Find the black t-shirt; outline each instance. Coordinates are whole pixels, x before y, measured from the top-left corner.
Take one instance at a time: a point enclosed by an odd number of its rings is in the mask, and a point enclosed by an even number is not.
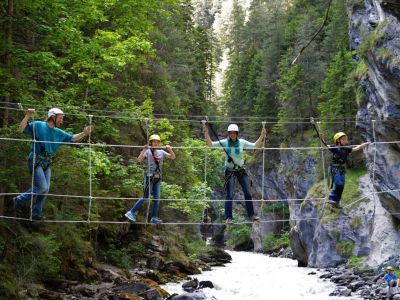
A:
[[[349,155],[352,151],[353,147],[349,146],[342,146],[338,148],[330,148],[333,147],[337,147],[333,145],[330,145],[329,149],[333,154],[332,160],[332,164],[342,164],[346,163],[346,161]]]

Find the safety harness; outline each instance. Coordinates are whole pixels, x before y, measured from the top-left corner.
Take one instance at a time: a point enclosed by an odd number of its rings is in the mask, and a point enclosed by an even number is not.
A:
[[[50,155],[46,150],[44,146],[40,145],[40,149],[39,151],[35,153],[35,158],[34,160],[35,162],[33,170],[37,170],[35,169],[39,166],[43,166],[42,167],[45,172],[49,166],[50,167],[53,162],[55,155]],[[34,125],[32,129],[36,131],[36,127]],[[36,133],[35,131],[34,136],[38,136],[37,131]],[[46,142],[42,141],[40,141],[44,143]],[[47,164],[44,163],[47,161]],[[35,147],[35,145],[32,146]]]
[[[157,183],[161,180],[161,170],[160,165],[154,153],[154,149],[152,148],[150,148],[151,153],[154,160],[156,164],[156,168],[151,176],[147,176],[147,174],[146,173],[146,177],[150,177],[150,179],[148,182],[146,179],[146,185],[144,191],[146,192],[150,183],[156,184]],[[141,132],[145,140],[147,141],[147,135],[142,125],[142,123],[140,119],[138,121]]]
[[[338,171],[342,172],[346,172],[346,165],[343,161],[343,163],[334,163],[332,162],[329,167],[328,170],[328,171],[330,175],[330,185],[328,182],[328,187],[329,185],[332,190],[334,183],[334,176]],[[315,122],[313,118],[311,116],[310,121],[311,123],[316,132],[318,137],[323,144],[327,147],[329,148],[329,144],[328,146],[325,141],[322,139],[320,134],[315,124]]]
[[[207,123],[212,133],[218,141],[220,145],[223,149],[227,157],[228,162],[233,164],[235,168],[231,169],[227,169],[227,173],[225,177],[224,188],[225,191],[227,186],[232,177],[236,176],[237,178],[240,176],[248,176],[248,175],[244,167],[237,164],[235,162],[228,152],[227,151],[225,147],[220,140],[218,136],[214,130],[212,124],[207,121],[205,124],[207,127]]]

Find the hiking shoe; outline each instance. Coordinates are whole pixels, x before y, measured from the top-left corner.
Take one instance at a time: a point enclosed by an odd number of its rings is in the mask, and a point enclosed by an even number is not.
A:
[[[258,216],[254,215],[251,217],[252,222],[259,222],[260,220],[260,218]]]
[[[135,214],[134,214],[130,211],[128,211],[124,216],[128,219],[129,219],[130,222],[136,222],[136,218]]]
[[[152,217],[150,221],[150,223],[158,225],[156,224],[158,224],[162,223],[162,219],[161,221],[160,219],[156,217]]]
[[[225,220],[225,224],[228,225],[233,223],[233,222],[232,218],[228,218],[226,219]]]

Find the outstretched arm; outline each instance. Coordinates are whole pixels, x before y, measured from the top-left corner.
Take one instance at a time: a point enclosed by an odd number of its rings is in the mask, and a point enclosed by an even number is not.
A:
[[[325,140],[325,137],[323,133],[320,133],[319,136],[322,143],[324,147],[329,148],[329,144],[328,146]]]
[[[260,148],[263,144],[263,142],[266,136],[266,129],[264,128],[262,128],[260,136],[255,143],[256,147],[256,148]]]
[[[93,130],[93,126],[91,125],[87,126],[85,126],[82,132],[81,132],[72,136],[74,137],[70,140],[73,142],[75,142],[90,134]]]
[[[370,142],[366,142],[364,143],[363,143],[359,145],[358,145],[352,149],[352,152],[361,150],[362,149],[366,147],[370,144]]]
[[[35,113],[35,109],[28,109],[26,114],[22,121],[21,122],[19,126],[19,131],[22,133],[25,129],[27,125],[29,120]]]
[[[171,146],[168,145],[167,144],[166,149],[168,153],[167,157],[170,159],[175,159],[176,157],[175,153],[173,151]]]
[[[203,132],[205,136],[207,146],[210,147],[212,146],[212,140],[211,140],[207,126],[204,126],[203,128]]]

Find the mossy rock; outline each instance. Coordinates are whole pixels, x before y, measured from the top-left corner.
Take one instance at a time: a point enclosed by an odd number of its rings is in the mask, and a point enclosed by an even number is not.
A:
[[[156,282],[148,278],[147,278],[142,281],[150,287],[155,289],[159,294],[162,298],[166,298],[166,297],[170,296],[168,292],[161,288],[159,284]]]

